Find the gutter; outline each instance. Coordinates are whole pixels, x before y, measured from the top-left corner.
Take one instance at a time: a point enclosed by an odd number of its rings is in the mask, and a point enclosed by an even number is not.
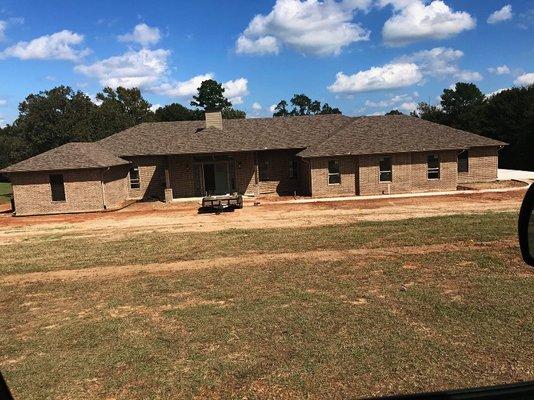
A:
[[[101,180],[102,198],[102,202],[103,210],[106,210],[107,208],[106,201],[105,190],[104,173],[110,170],[110,167],[105,168],[107,169],[102,169],[101,174]]]

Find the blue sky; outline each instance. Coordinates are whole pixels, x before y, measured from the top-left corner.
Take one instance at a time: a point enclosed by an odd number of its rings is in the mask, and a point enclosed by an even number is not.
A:
[[[236,107],[245,110],[249,116],[270,116],[269,108],[283,98],[288,99],[295,93],[300,93],[341,108],[345,115],[355,115],[381,113],[394,108],[409,112],[419,100],[435,103],[442,90],[457,81],[474,81],[486,94],[505,88],[534,82],[534,0],[518,1],[331,0],[319,1],[280,0],[168,1],[39,1],[10,0],[0,2],[0,124],[10,123],[17,117],[17,105],[26,95],[64,84],[93,96],[105,85],[140,86],[145,97],[154,105],[178,102],[187,105],[199,82],[207,77],[212,77],[225,84],[227,93]]]

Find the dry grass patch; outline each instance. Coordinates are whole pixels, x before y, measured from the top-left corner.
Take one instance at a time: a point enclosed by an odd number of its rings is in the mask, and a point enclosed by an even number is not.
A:
[[[248,265],[234,264],[201,269],[129,274],[118,279],[58,281],[3,286],[0,295],[0,340],[3,345],[0,365],[17,398],[125,398],[343,398],[514,382],[534,379],[532,346],[534,273],[521,263],[517,248],[509,244],[514,216],[494,214],[483,217],[456,217],[404,222],[309,229],[302,232],[302,249],[330,246],[347,250],[344,258],[332,260],[311,257]],[[394,253],[387,257],[369,257],[348,252],[368,246],[446,243],[446,239],[479,245],[439,252],[410,254]],[[249,232],[226,232],[230,235],[249,235],[250,246],[235,245],[236,252],[261,251],[297,251],[296,235],[291,231],[267,232],[264,242]],[[214,248],[200,236],[176,245],[184,251],[190,248],[204,249],[211,254],[225,254],[229,250]],[[49,267],[58,257],[55,252],[43,254],[39,269]],[[161,255],[134,253],[144,261]],[[491,241],[505,244],[487,247],[480,244]],[[393,234],[380,243],[379,238],[386,231]],[[84,262],[98,263],[96,254]],[[427,233],[413,237],[417,228]]]

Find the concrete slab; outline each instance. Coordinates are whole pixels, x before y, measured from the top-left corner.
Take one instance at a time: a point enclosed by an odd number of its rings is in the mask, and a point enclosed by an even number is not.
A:
[[[534,171],[513,170],[511,169],[498,169],[498,180],[513,180],[511,179],[524,181],[525,180],[534,180]]]

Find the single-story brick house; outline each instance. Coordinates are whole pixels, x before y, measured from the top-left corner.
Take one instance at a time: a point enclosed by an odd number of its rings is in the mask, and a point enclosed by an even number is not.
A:
[[[117,209],[133,201],[154,198],[169,202],[174,199],[235,192],[252,196],[269,193],[305,195],[319,197],[353,195],[383,195],[401,193],[454,190],[459,183],[495,180],[497,176],[498,152],[505,143],[412,117],[399,115],[368,117],[350,117],[338,115],[222,120],[220,113],[207,113],[205,121],[143,123],[94,143],[69,143],[1,170],[12,181],[16,215],[98,211]]]

